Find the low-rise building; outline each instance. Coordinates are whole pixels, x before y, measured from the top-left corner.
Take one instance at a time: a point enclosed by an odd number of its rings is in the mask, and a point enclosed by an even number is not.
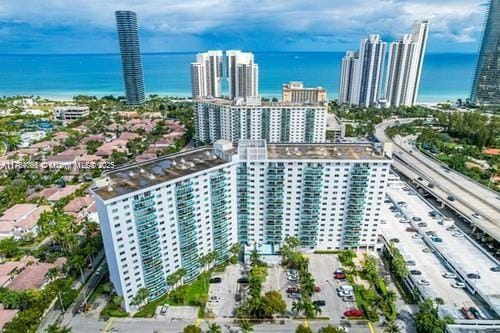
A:
[[[72,121],[80,119],[88,115],[89,115],[90,111],[88,106],[80,106],[73,105],[69,106],[58,106],[54,108],[54,119],[62,121]]]
[[[305,88],[303,82],[296,81],[292,81],[288,83],[282,85],[282,102],[303,103],[308,102],[312,103],[325,102],[327,101],[327,94],[326,89],[321,87],[309,88]]]
[[[50,210],[50,206],[40,206],[33,204],[17,204],[6,210],[0,218],[0,238],[6,238],[13,237],[18,238],[29,235],[37,236],[38,232],[38,220],[43,212]]]

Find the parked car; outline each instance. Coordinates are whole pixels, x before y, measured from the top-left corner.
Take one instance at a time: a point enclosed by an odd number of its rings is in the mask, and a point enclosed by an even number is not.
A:
[[[340,280],[346,279],[346,275],[342,272],[343,273],[337,273],[337,271],[334,275],[334,278]]]
[[[464,315],[465,319],[475,319],[474,315],[472,314],[468,308],[464,307],[462,307],[461,310],[462,314]]]
[[[450,285],[454,288],[461,289],[465,288],[465,284],[462,282],[454,281],[456,282],[454,282]]]
[[[413,275],[417,275],[415,276],[422,275],[422,272],[418,270],[410,270],[410,273]]]
[[[425,247],[427,248],[422,249],[422,252],[426,253],[430,253],[434,251],[432,249]]]
[[[405,231],[410,232],[416,232],[417,230],[415,228],[411,227],[407,227],[405,230]]]
[[[315,292],[321,292],[321,288],[319,286],[315,286],[314,291]]]
[[[491,267],[490,270],[490,271],[495,272],[500,272],[500,266],[493,266],[495,267]]]
[[[168,309],[168,305],[164,305],[164,307],[163,305],[160,311],[160,315],[164,315],[166,314]]]
[[[407,203],[403,201],[399,201],[397,204],[402,207],[407,207]]]
[[[296,275],[289,275],[288,277],[287,275],[287,280],[291,282],[299,281],[298,280],[298,276]]]
[[[290,293],[288,294],[287,295],[288,298],[300,299],[301,296],[300,293]]]
[[[355,302],[355,298],[354,295],[350,295],[352,296],[346,296],[342,297],[342,301],[347,302]]]
[[[416,222],[421,222],[422,220],[422,218],[418,217],[412,217],[412,220]]]
[[[286,289],[286,293],[299,293],[300,291],[301,290],[297,287],[289,287]]]
[[[216,295],[212,296],[211,295],[209,302],[212,303],[218,303],[220,301],[220,297],[218,296],[214,296]]]
[[[480,279],[481,277],[479,273],[470,273],[466,275],[468,276],[467,277],[471,279]]]
[[[222,278],[220,277],[213,277],[215,278],[211,278],[209,281],[209,283],[213,284],[217,283],[221,283],[222,282]]]
[[[401,241],[397,238],[393,238],[389,240],[393,242],[395,243],[399,243]]]
[[[430,284],[430,281],[426,279],[421,279],[416,282],[420,285],[427,286],[431,285]]]
[[[416,265],[416,261],[414,260],[407,260],[406,263],[407,266],[414,266]]]
[[[238,283],[244,284],[248,284],[249,283],[248,278],[244,277],[242,277],[238,279],[237,282]]]
[[[313,304],[317,305],[318,306],[324,306],[326,305],[326,301],[324,300],[316,300],[312,302],[314,303]]]
[[[423,238],[423,236],[417,233],[416,233],[412,235],[412,238],[415,239],[419,239]]]
[[[428,226],[429,225],[425,222],[421,222],[417,224],[418,226],[423,228]]]
[[[443,242],[442,238],[435,236],[431,238],[432,241],[437,243],[441,243]]]
[[[451,195],[446,198],[450,201],[454,201],[457,199],[453,196]]]
[[[446,272],[442,275],[444,278],[453,279],[457,278],[457,277],[454,273],[448,272]]]
[[[464,237],[464,234],[461,232],[453,232],[452,235],[453,237],[460,238]]]
[[[471,216],[477,219],[482,219],[482,216],[481,215],[477,213],[473,213],[472,215],[471,213]]]
[[[344,313],[345,316],[348,317],[359,317],[363,316],[363,311],[360,309],[347,309]]]
[[[474,318],[479,320],[483,318],[483,317],[477,308],[473,307],[470,307],[469,310],[473,315],[474,317],[476,317]]]

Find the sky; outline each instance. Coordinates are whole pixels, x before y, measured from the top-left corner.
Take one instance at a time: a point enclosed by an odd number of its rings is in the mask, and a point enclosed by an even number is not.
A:
[[[142,52],[185,52],[212,49],[240,49],[252,51],[342,51],[358,48],[360,39],[371,33],[378,33],[387,42],[398,39],[401,34],[409,33],[411,24],[416,19],[430,19],[430,30],[428,52],[477,52],[485,13],[487,0],[184,0],[180,1],[162,0],[0,0],[0,54],[42,54],[119,53],[114,14],[114,10],[132,10],[137,12],[139,24]]]

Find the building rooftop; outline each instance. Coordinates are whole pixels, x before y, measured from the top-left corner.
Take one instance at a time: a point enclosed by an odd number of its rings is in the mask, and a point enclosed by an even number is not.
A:
[[[114,170],[109,171],[98,180],[93,190],[95,194],[104,200],[107,200],[158,184],[176,179],[223,164],[228,163],[236,153],[236,150],[229,141],[219,140],[215,145],[224,146],[223,151],[210,147],[206,147],[123,166]],[[388,159],[376,151],[370,143],[341,144],[272,144],[266,145],[264,140],[241,140],[246,143],[244,148],[266,150],[268,159],[281,159],[285,160],[306,159],[356,160],[375,159],[383,160]],[[258,156],[266,156],[261,154]]]
[[[216,156],[214,148],[202,148],[194,150],[129,165],[113,170],[105,174],[103,178],[105,184],[98,184],[99,189],[94,189],[94,193],[103,199],[106,200],[138,190],[178,178],[220,165],[228,162]]]
[[[291,159],[330,159],[334,160],[381,159],[381,160],[386,159],[383,155],[376,151],[371,144],[360,143],[350,144],[334,143],[336,144],[267,144],[267,159],[282,159],[286,160]]]
[[[9,322],[13,319],[19,310],[15,309],[1,309],[0,312],[0,330],[3,330],[3,327]]]
[[[284,102],[280,101],[274,102],[259,101],[257,102],[253,101],[249,103],[242,100],[238,101],[234,101],[229,99],[217,98],[200,98],[195,101],[198,102],[209,103],[222,105],[240,107],[305,107],[309,106],[322,107],[327,107],[329,103],[325,102]]]

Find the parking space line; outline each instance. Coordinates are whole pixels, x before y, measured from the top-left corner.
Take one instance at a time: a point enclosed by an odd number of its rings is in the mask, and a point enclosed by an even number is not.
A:
[[[112,324],[114,320],[114,317],[110,317],[108,320],[108,321],[103,331],[103,333],[104,333],[108,332],[111,327]]]
[[[375,333],[372,323],[369,321],[368,324],[369,329],[371,333]]]

